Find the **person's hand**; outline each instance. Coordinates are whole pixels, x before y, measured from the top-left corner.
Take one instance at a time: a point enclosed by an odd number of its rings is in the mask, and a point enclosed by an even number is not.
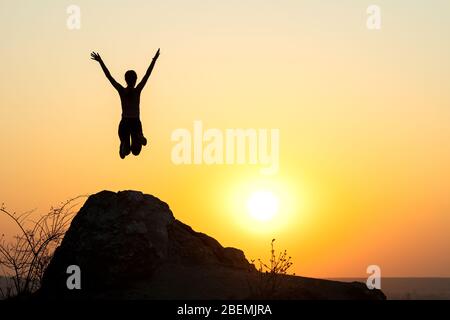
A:
[[[102,60],[99,54],[100,53],[92,52],[91,55],[91,59],[99,62]]]
[[[153,59],[156,60],[157,60],[160,54],[160,49],[158,49]]]

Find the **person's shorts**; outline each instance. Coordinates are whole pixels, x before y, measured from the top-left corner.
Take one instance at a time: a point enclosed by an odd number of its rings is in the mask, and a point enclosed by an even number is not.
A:
[[[141,143],[140,142],[143,136],[142,127],[142,126],[141,122],[139,118],[123,118],[120,122],[118,132],[120,140],[125,143],[129,144],[130,142],[130,137],[131,139],[131,144],[137,143]]]

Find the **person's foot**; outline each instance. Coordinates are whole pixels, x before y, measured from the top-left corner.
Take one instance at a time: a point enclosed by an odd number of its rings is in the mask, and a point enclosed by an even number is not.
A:
[[[121,159],[123,159],[128,155],[129,155],[131,150],[130,149],[129,147],[128,147],[122,143],[121,142],[120,147],[119,154]]]

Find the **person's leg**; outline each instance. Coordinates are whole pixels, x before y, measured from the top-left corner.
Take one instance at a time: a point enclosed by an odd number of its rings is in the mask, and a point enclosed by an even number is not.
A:
[[[144,146],[148,145],[147,144],[147,140],[143,133],[142,126],[142,124],[140,120],[139,121],[139,130],[141,137],[141,144]]]
[[[138,134],[141,138],[140,138],[142,146],[146,146],[147,144],[147,140],[144,135],[143,133],[142,124],[139,118],[136,125],[138,127],[136,127],[138,131],[137,135]]]
[[[131,152],[136,156],[140,154],[142,147],[142,136],[140,128],[140,123],[139,119],[135,119],[132,124],[131,133]]]
[[[133,119],[131,127],[131,151],[135,156],[139,155],[142,148],[142,143],[143,143],[142,139],[143,137],[142,132],[142,128],[141,123],[139,119]]]
[[[129,155],[131,150],[130,143],[130,127],[128,119],[122,119],[119,125],[119,129],[118,132],[120,140],[120,145],[119,154],[121,158],[122,159],[123,159],[128,155]]]

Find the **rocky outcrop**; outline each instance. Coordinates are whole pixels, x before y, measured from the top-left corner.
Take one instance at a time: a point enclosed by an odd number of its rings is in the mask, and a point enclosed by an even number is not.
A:
[[[74,219],[61,244],[57,249],[44,275],[42,286],[36,297],[47,299],[237,299],[260,298],[299,299],[383,299],[384,295],[378,290],[370,291],[364,285],[356,283],[346,283],[289,276],[279,276],[276,295],[272,292],[270,297],[261,296],[261,281],[266,281],[246,259],[242,251],[234,248],[224,248],[213,238],[195,231],[190,227],[175,219],[168,205],[155,197],[135,191],[112,192],[103,191],[89,197]],[[81,271],[81,290],[68,290],[66,283],[68,277],[67,267],[71,265],[78,265]]]

